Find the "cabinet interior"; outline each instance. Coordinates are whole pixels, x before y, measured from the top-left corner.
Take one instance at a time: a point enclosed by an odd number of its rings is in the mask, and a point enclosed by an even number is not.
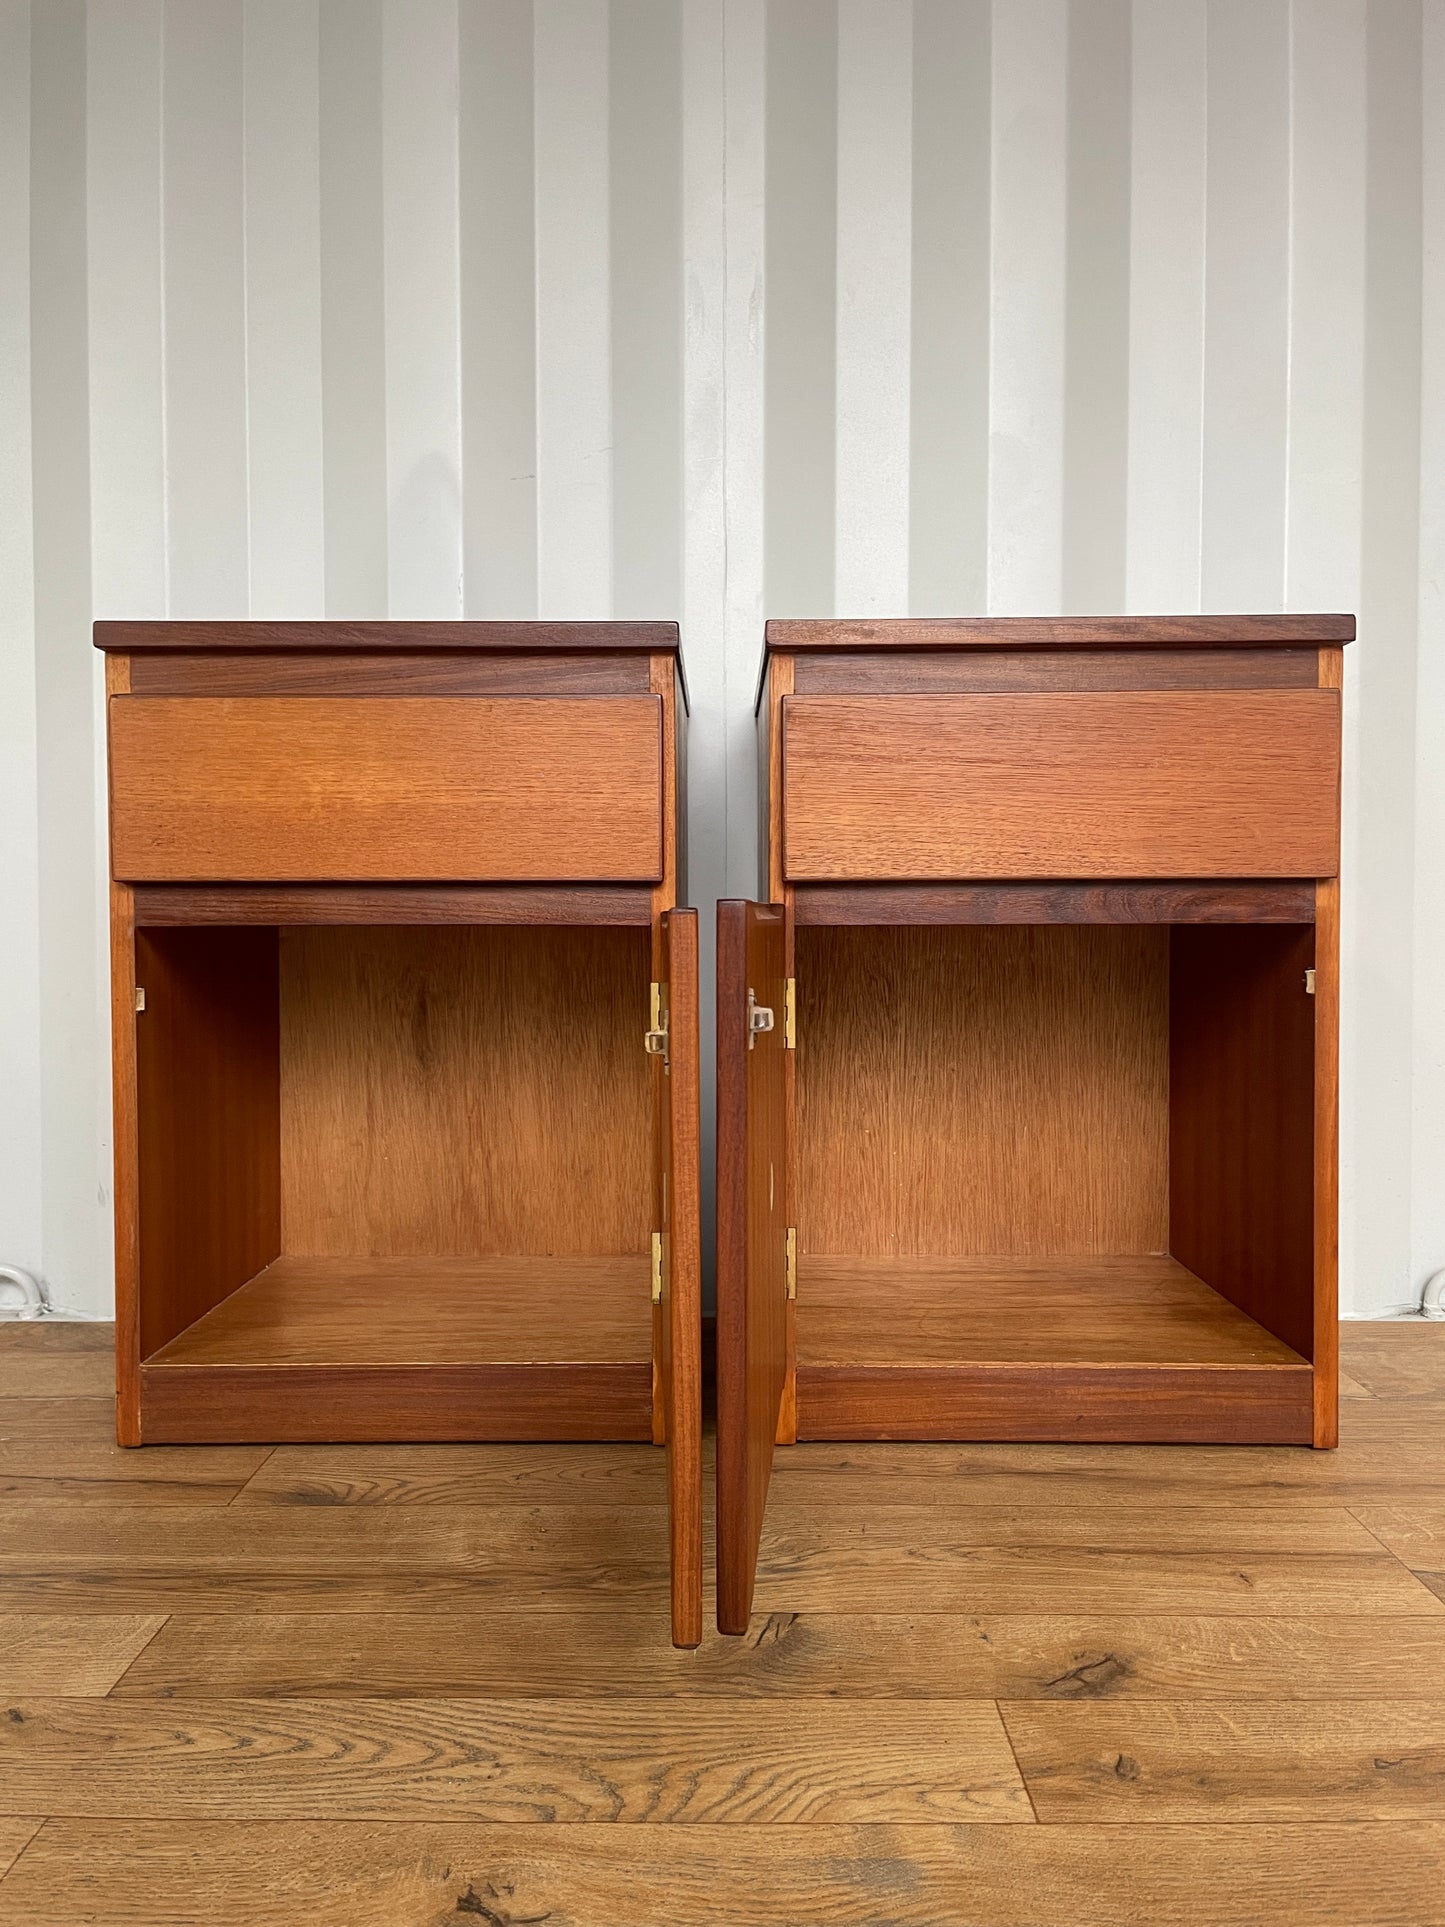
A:
[[[648,1023],[649,932],[635,927],[235,927],[148,928],[137,932],[139,1152],[140,1354],[148,1372],[199,1366],[630,1364],[651,1372],[650,1238],[654,1157],[653,1089],[641,1037]]]
[[[1304,924],[814,927],[797,930],[796,1201],[799,1252],[795,1333],[801,1425],[811,1376],[849,1367],[984,1365],[1301,1367],[1313,1351],[1313,1007],[1304,979],[1313,962],[1313,926]]]

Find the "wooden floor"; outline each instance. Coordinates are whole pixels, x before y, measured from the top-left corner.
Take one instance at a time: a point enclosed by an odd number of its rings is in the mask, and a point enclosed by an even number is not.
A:
[[[678,1654],[667,1643],[663,1456],[648,1446],[115,1448],[111,1443],[109,1331],[102,1326],[0,1326],[0,1866],[3,1927],[293,1927],[672,1927],[1121,1927],[1385,1927],[1445,1921],[1445,1325],[1346,1326],[1342,1448],[805,1445],[780,1452],[750,1636]]]

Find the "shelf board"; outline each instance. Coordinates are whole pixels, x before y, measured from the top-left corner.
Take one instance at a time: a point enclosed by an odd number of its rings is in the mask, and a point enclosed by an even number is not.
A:
[[[800,1366],[893,1366],[1007,1363],[1134,1365],[1300,1366],[1307,1362],[1173,1259],[1165,1256],[1079,1256],[1021,1259],[991,1257],[969,1259],[800,1256],[796,1347]]]
[[[1040,1259],[800,1258],[797,1311],[797,1419],[799,1439],[936,1439],[1052,1442],[1311,1443],[1313,1367],[1171,1258],[1086,1256]]]
[[[460,1366],[651,1364],[652,1328],[648,1256],[448,1258],[287,1257],[280,1257],[144,1362],[149,1372],[191,1367]]]

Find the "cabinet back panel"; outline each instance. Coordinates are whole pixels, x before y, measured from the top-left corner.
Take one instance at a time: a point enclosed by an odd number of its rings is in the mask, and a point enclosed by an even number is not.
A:
[[[651,1090],[642,1040],[648,1017],[649,933],[640,929],[290,928],[281,931],[281,1095],[282,1243],[286,1254],[390,1257],[617,1254],[646,1251],[650,1232]]]
[[[858,1255],[1018,1256],[1163,1252],[1168,1239],[1168,929],[1150,926],[1014,926],[1004,927],[798,929],[796,936],[798,1141],[796,1158],[799,1238],[804,1252]]]

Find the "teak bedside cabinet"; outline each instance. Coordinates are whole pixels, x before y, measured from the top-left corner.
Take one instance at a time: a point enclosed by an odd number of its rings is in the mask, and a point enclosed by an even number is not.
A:
[[[678,908],[685,696],[672,623],[98,623],[109,698],[119,1435],[122,1443],[404,1440],[651,1440],[668,1444],[674,1640],[701,1638],[697,912]]]
[[[773,622],[769,624],[759,707],[767,900],[718,906],[718,1613],[724,1632],[746,1629],[774,1444],[810,1439],[1335,1443],[1339,773],[1342,647],[1355,633],[1347,615]]]

